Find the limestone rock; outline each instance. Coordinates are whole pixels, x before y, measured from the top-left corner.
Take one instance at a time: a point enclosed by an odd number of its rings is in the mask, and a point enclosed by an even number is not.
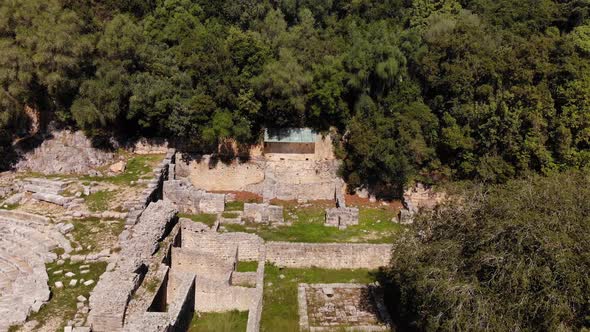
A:
[[[109,170],[114,173],[122,173],[126,168],[126,162],[121,160],[113,164],[109,167]]]
[[[55,131],[49,135],[42,144],[31,152],[22,156],[22,160],[16,165],[16,169],[27,170],[47,174],[62,174],[66,173],[81,174],[89,174],[96,168],[104,165],[112,161],[114,156],[111,152],[101,150],[94,147],[91,140],[86,137],[83,132],[79,131],[75,132],[65,130],[63,131]]]

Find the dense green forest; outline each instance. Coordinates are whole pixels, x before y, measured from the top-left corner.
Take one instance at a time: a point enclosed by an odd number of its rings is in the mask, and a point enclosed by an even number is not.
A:
[[[590,162],[590,2],[581,0],[239,0],[5,0],[0,3],[0,113],[0,153],[7,155],[11,140],[26,133],[27,119],[24,109],[38,110],[44,120],[85,130],[92,137],[145,135],[173,138],[203,151],[230,137],[246,144],[258,140],[261,128],[309,126],[324,131],[335,126],[344,140],[338,154],[345,160],[343,172],[352,188],[359,185],[392,188],[418,176],[427,182],[447,178],[501,182],[530,171],[548,174],[566,169],[586,167]]]
[[[590,331],[590,242],[587,237],[590,232],[590,175],[586,172],[567,172],[543,177],[538,175],[519,180],[510,180],[506,185],[478,186],[460,191],[460,202],[452,201],[436,213],[423,215],[405,236],[395,241],[389,278],[395,297],[401,330],[438,331]]]

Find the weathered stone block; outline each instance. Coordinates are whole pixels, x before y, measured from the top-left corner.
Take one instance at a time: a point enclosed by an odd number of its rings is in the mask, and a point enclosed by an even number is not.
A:
[[[359,222],[359,212],[358,208],[347,207],[347,208],[342,207],[338,208],[331,208],[326,210],[326,219],[325,226],[332,226],[341,228],[345,228],[350,225],[357,225]]]
[[[280,222],[284,222],[283,215],[283,206],[278,206],[270,205],[266,203],[245,203],[244,208],[243,217],[251,220],[258,223]]]

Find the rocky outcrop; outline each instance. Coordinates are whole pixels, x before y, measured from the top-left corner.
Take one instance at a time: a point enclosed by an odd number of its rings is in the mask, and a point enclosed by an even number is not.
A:
[[[56,131],[39,146],[32,151],[24,154],[21,161],[16,165],[16,169],[42,173],[43,174],[91,174],[96,173],[96,168],[113,162],[114,154],[94,148],[92,143],[81,131],[73,132],[65,130],[63,131]]]

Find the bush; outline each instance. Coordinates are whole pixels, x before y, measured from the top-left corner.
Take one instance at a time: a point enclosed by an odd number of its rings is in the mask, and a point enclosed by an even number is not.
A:
[[[522,180],[513,180],[504,185],[472,188],[463,192],[462,199],[451,201],[433,214],[420,216],[411,230],[395,242],[393,259],[388,273],[393,290],[400,299],[396,309],[401,325],[413,325],[421,330],[504,331],[552,331],[575,330],[590,326],[590,242],[587,237],[590,231],[590,176],[583,173],[566,173],[547,177],[535,176]]]

